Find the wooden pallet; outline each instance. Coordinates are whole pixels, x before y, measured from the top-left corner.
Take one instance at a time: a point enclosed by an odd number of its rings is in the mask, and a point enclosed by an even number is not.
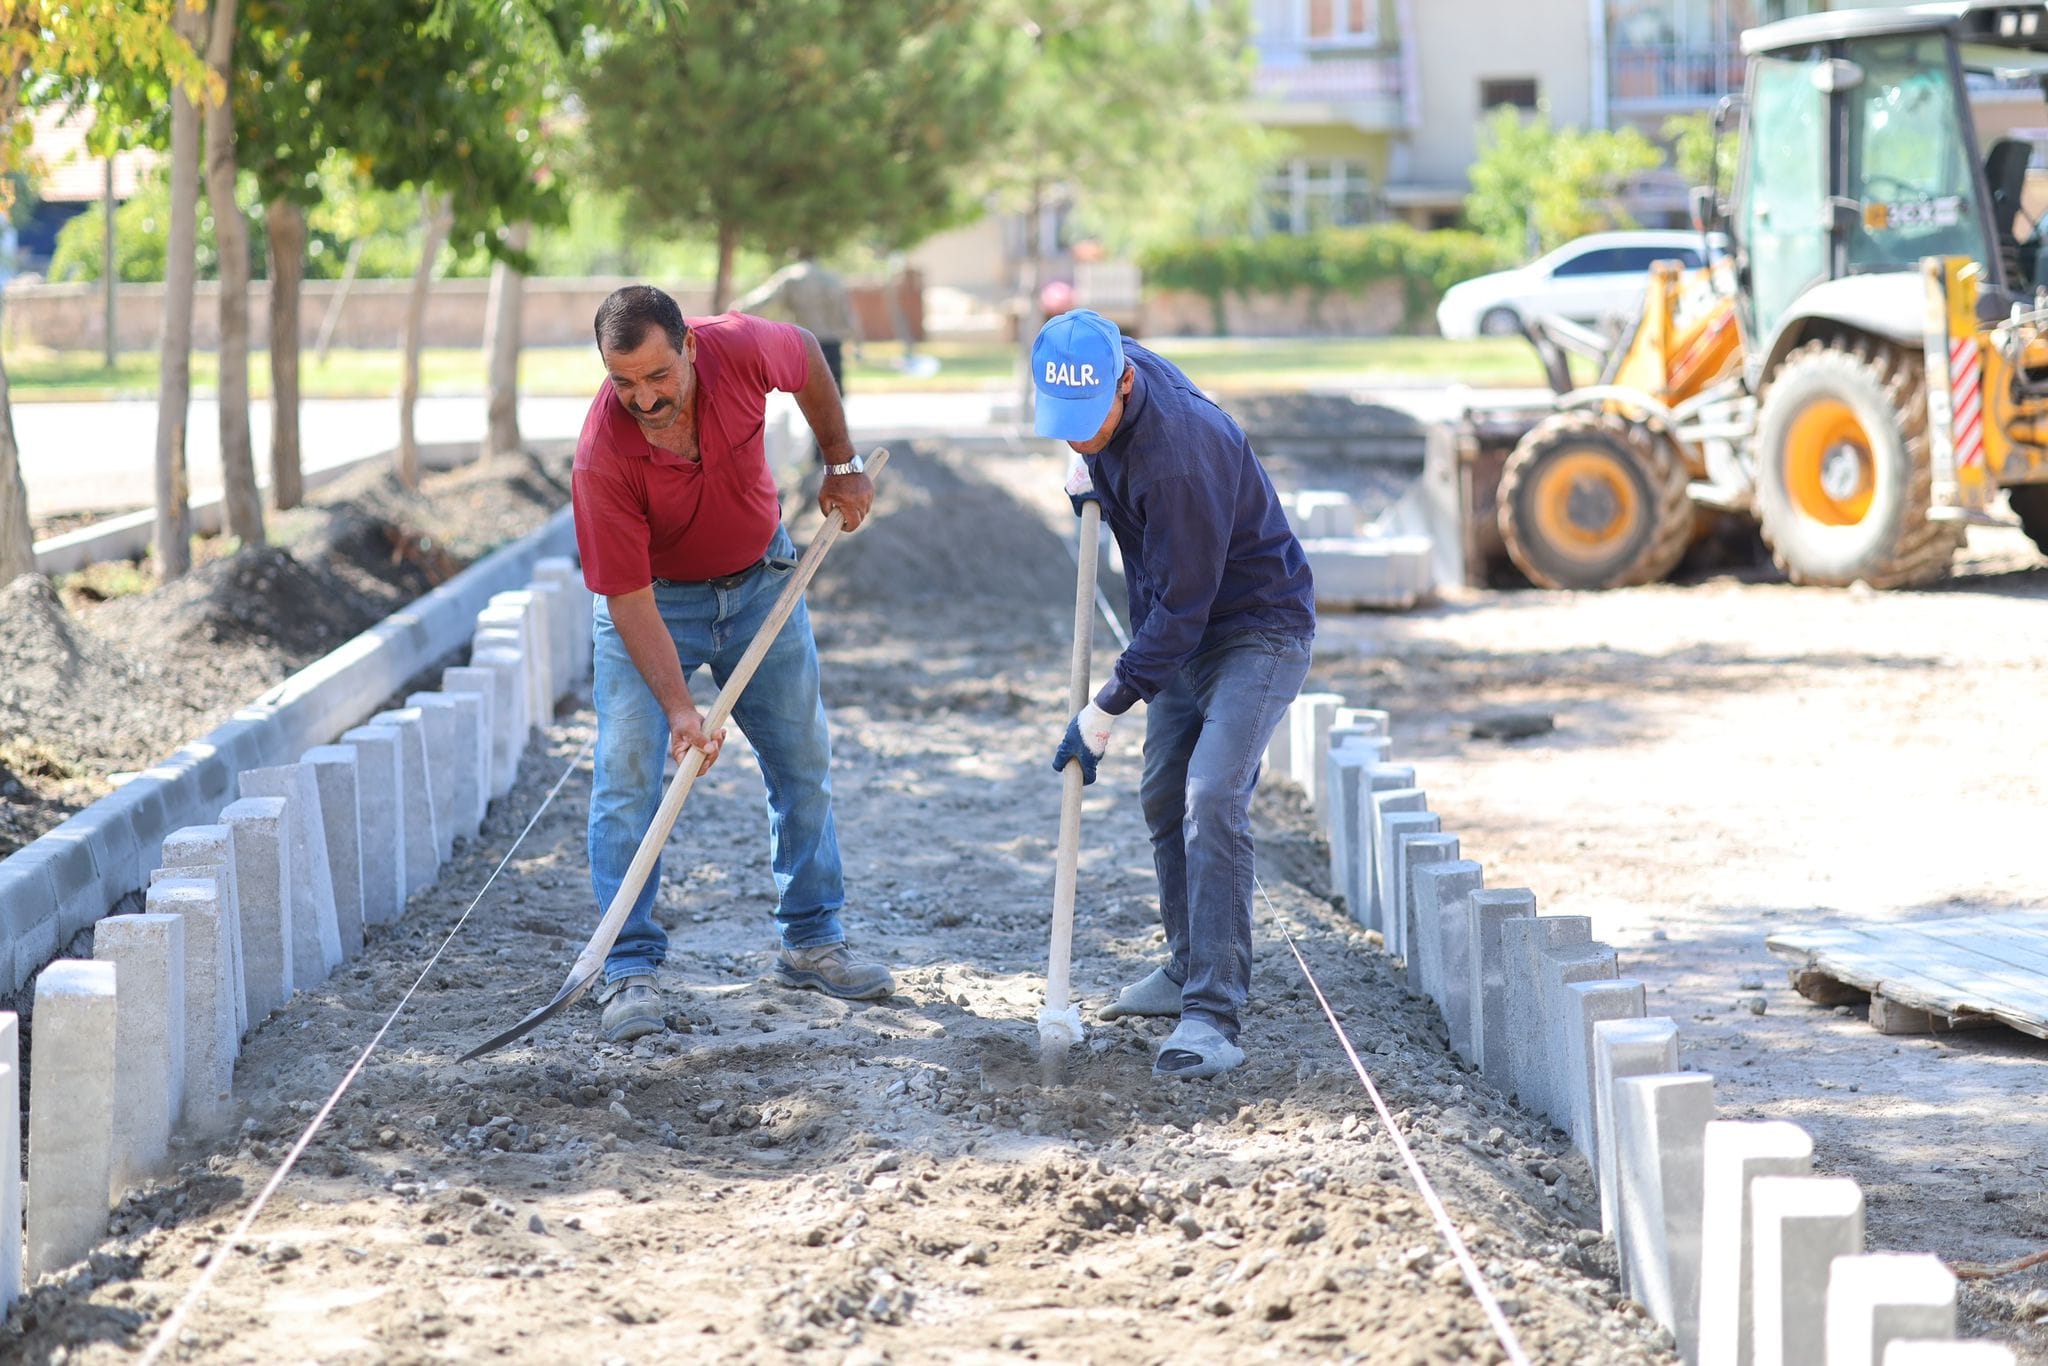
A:
[[[1767,937],[1768,949],[1795,962],[1793,984],[1804,996],[1824,1004],[1839,1004],[1869,996],[1872,1025],[1885,1033],[1928,1033],[2001,1024],[2048,1040],[2048,910],[1917,922],[1848,927],[1791,929]]]

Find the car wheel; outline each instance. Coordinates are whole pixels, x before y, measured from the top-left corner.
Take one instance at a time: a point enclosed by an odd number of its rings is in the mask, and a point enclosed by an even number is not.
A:
[[[1488,310],[1480,319],[1479,333],[1486,336],[1501,336],[1520,335],[1524,329],[1519,314],[1511,307],[1499,306]]]

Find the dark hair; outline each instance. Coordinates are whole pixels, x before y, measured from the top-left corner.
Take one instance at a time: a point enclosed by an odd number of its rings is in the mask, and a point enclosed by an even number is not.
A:
[[[598,308],[594,322],[595,337],[601,351],[629,352],[641,345],[650,327],[660,327],[677,351],[682,352],[688,328],[678,304],[665,292],[647,285],[630,285],[614,290]]]

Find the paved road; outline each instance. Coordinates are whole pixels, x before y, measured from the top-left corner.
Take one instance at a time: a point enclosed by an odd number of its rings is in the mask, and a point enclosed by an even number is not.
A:
[[[16,404],[12,411],[33,517],[74,511],[131,509],[151,504],[157,407],[151,400]],[[392,449],[397,440],[397,409],[393,399],[309,400],[302,405],[301,432],[304,468],[311,473]],[[855,394],[849,398],[849,418],[858,440],[887,432],[963,432],[986,428],[1002,395],[985,393]],[[485,400],[480,396],[422,397],[414,421],[421,443],[475,442],[485,425]],[[193,497],[217,495],[221,488],[216,401],[210,398],[193,402],[188,427],[188,459]],[[588,399],[535,396],[520,403],[521,433],[529,440],[572,439],[580,428]],[[267,403],[252,406],[251,421],[259,471],[266,466],[271,419]],[[776,402],[794,411],[793,400],[777,395]]]

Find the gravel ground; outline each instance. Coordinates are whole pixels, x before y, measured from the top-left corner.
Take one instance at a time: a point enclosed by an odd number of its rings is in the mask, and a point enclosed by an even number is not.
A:
[[[851,1005],[770,985],[770,894],[759,778],[742,742],[697,790],[670,845],[660,906],[676,938],[665,970],[672,1031],[625,1048],[597,1043],[588,1004],[478,1064],[453,1061],[468,1045],[548,998],[594,918],[582,853],[590,713],[568,705],[483,833],[357,962],[259,1028],[239,1065],[239,1127],[183,1146],[178,1171],[123,1205],[108,1243],[73,1274],[44,1283],[0,1337],[0,1357],[125,1361],[229,1236],[232,1223],[566,767],[568,779],[190,1321],[174,1358],[195,1361],[758,1361],[1491,1361],[1500,1353],[1278,931],[1295,937],[1537,1360],[1600,1363],[1667,1361],[1654,1326],[1618,1303],[1583,1164],[1454,1061],[1433,1012],[1326,898],[1324,846],[1284,791],[1258,802],[1263,901],[1246,1067],[1211,1084],[1158,1084],[1148,1074],[1160,1022],[1094,1027],[1061,1086],[1039,1084],[1036,1039],[1058,794],[1044,759],[1062,716],[1071,573],[1051,530],[1064,506],[1025,505],[996,486],[1044,488],[1048,461],[924,451],[899,454],[874,522],[828,564],[818,594],[854,943],[898,966],[900,991],[885,1003]],[[1156,900],[1135,789],[1139,727],[1128,726],[1088,800],[1075,985],[1090,1007],[1157,960]]]

